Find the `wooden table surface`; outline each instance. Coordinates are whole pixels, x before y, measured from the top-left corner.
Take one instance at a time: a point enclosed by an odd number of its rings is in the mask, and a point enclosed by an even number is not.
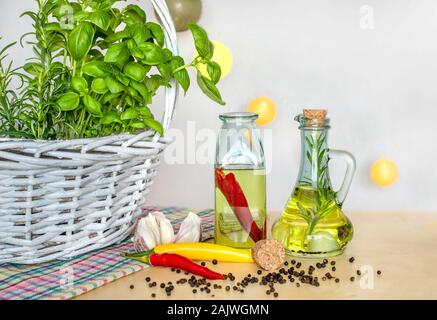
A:
[[[238,300],[249,299],[437,299],[437,277],[434,273],[437,268],[437,214],[427,213],[349,213],[348,215],[354,224],[355,236],[343,255],[335,258],[337,271],[332,274],[341,279],[339,283],[321,280],[323,274],[330,270],[317,270],[314,274],[319,276],[320,286],[316,287],[303,284],[299,287],[289,281],[285,284],[275,286],[278,298],[265,294],[268,287],[255,284],[247,286],[244,293],[223,290],[226,285],[233,286],[229,280],[221,282],[223,289],[211,290],[211,294],[202,293],[192,293],[192,289],[188,284],[177,285],[176,280],[188,277],[160,267],[152,267],[96,289],[87,294],[77,297],[79,299],[208,299]],[[222,273],[232,272],[238,280],[249,274],[255,275],[257,269],[254,264],[220,263],[216,266],[207,264]],[[167,297],[163,289],[159,289],[159,283],[172,281],[175,287],[171,297]],[[310,264],[314,264],[320,260],[297,258],[306,269]],[[156,288],[149,288],[144,280],[149,277],[158,284]],[[359,268],[363,268],[365,276],[359,277],[355,273]],[[269,220],[273,222],[278,214],[271,214]],[[355,256],[355,261],[351,264],[348,259]],[[376,274],[377,270],[383,271],[381,277]],[[351,283],[350,276],[355,276],[356,280]],[[366,270],[373,270],[373,277]],[[156,298],[151,297],[152,292],[156,294]],[[373,289],[369,287],[373,279]],[[134,284],[134,289],[129,288]]]

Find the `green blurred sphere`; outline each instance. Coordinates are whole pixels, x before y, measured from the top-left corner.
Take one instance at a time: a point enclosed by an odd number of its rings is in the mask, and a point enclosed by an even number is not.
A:
[[[200,18],[202,10],[202,4],[201,0],[166,0],[168,6],[172,17],[174,21],[176,29],[179,32],[188,30],[188,23],[197,23]]]

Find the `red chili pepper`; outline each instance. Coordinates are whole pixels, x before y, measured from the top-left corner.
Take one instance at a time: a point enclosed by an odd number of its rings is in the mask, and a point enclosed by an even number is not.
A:
[[[176,268],[180,269],[205,278],[211,280],[223,280],[225,275],[215,272],[208,268],[195,263],[189,259],[180,255],[176,254],[165,253],[161,254],[152,253],[148,254],[143,253],[135,254],[124,255],[124,257],[140,261],[154,266],[158,266]]]
[[[255,243],[265,237],[265,225],[262,230],[261,230],[253,219],[248,203],[243,191],[234,174],[232,173],[225,174],[222,169],[216,169],[215,176],[216,180],[216,184],[227,200],[227,201],[244,230],[249,233],[249,235]]]

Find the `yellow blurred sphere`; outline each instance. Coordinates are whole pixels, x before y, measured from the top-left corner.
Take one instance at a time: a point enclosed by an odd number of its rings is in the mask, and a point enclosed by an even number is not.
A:
[[[397,179],[399,174],[397,166],[392,160],[386,159],[379,159],[372,164],[370,171],[370,176],[373,182],[377,185],[385,187],[392,185]]]
[[[211,60],[219,64],[221,68],[222,73],[220,78],[223,79],[231,72],[233,64],[233,56],[231,50],[227,46],[222,43],[218,41],[212,41],[214,46],[214,52],[213,56]],[[202,64],[199,69],[201,73],[205,76],[209,78],[206,66]],[[197,52],[195,55],[197,56]]]
[[[254,99],[248,104],[247,111],[257,113],[259,117],[256,123],[261,126],[266,125],[272,122],[276,116],[277,110],[275,103],[270,98],[263,96],[265,97],[258,97]]]

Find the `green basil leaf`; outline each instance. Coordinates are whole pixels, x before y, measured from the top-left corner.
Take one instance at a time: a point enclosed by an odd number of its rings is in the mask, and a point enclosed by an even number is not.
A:
[[[112,43],[116,42],[117,41],[131,37],[131,33],[129,29],[127,28],[123,30],[112,34],[105,38],[105,42]]]
[[[104,56],[103,56],[102,52],[97,49],[92,49],[89,51],[89,55],[94,58],[92,59],[99,60],[103,60]]]
[[[122,15],[119,9],[112,7],[111,10],[111,20],[110,27],[112,30],[116,30],[120,25],[122,21]]]
[[[39,64],[35,63],[26,63],[23,68],[26,72],[34,76],[38,76],[44,73],[44,67]]]
[[[164,130],[162,124],[159,122],[151,118],[148,118],[144,119],[144,124],[145,122],[146,126],[154,130],[162,136],[164,134]]]
[[[128,106],[134,107],[135,105],[134,101],[131,96],[124,96],[124,98],[123,96],[124,100]]]
[[[60,34],[56,34],[54,35],[53,35],[51,40],[48,46],[48,51],[52,52],[53,53],[57,52],[58,50],[65,49],[65,45],[66,45],[64,36],[63,36]]]
[[[135,40],[131,39],[129,39],[125,41],[127,47],[129,51],[130,51],[136,48],[137,46],[137,42],[136,44]]]
[[[128,93],[129,93],[131,97],[135,99],[135,100],[139,102],[143,102],[143,100],[140,94],[134,89],[130,87],[129,87],[127,88],[126,89]],[[131,105],[135,105],[134,101],[133,103],[132,101]]]
[[[102,116],[102,107],[100,102],[96,100],[92,97],[90,95],[86,95],[85,97],[84,95],[83,101],[86,108],[89,113],[95,116]]]
[[[117,101],[119,100],[120,93],[115,94],[110,92],[108,92],[103,96],[102,100],[101,100],[103,104],[111,104],[118,105]]]
[[[146,85],[142,83],[134,81],[132,81],[131,84],[132,88],[139,92],[139,93],[147,104],[150,98],[150,94],[148,89]]]
[[[74,92],[68,92],[64,94],[63,94],[57,102],[57,104],[62,111],[70,111],[74,110],[78,108],[80,103],[80,95]]]
[[[207,59],[211,59],[213,55],[214,49],[212,43],[211,43],[205,30],[201,27],[195,24],[191,23],[190,22],[189,27],[189,28],[193,36],[195,44],[196,49],[199,55],[203,58]]]
[[[101,29],[105,31],[107,31],[110,25],[111,19],[110,15],[107,12],[103,11],[95,11],[97,12],[92,12],[89,17],[89,21],[91,22]]]
[[[137,25],[135,25],[132,29],[132,39],[137,43],[135,44],[140,45],[147,41],[151,36],[150,32],[146,27],[145,25],[141,24]]]
[[[118,123],[122,122],[120,120],[117,112],[112,110],[105,113],[100,120],[100,123],[104,125],[106,125],[114,123]]]
[[[145,21],[136,13],[132,11],[128,11],[123,14],[122,19],[123,22],[130,27],[140,24],[144,24]]]
[[[163,83],[164,82],[161,76],[159,75],[153,75],[148,78],[146,78],[145,83],[149,91],[153,93],[154,94],[157,90]]]
[[[108,50],[104,59],[105,62],[110,63],[115,63],[121,66],[125,64],[129,59],[130,57],[130,53],[125,44],[123,43],[119,43],[121,44],[116,44],[110,47]]]
[[[146,128],[146,124],[142,122],[138,122],[138,121],[136,122],[132,122],[134,123],[130,124],[131,127],[135,129],[144,129]]]
[[[134,13],[139,17],[141,18],[141,22],[144,22],[146,19],[146,14],[144,10],[142,9],[137,5],[136,5],[131,4],[127,6],[124,11],[127,13],[127,12]]]
[[[190,78],[188,73],[186,69],[183,69],[176,72],[174,72],[177,69],[184,66],[186,64],[185,63],[182,57],[178,56],[177,56],[172,59],[170,64],[172,69],[174,77],[181,86],[186,93],[190,86]]]
[[[153,117],[151,111],[149,107],[145,106],[137,109],[142,116],[146,118],[151,118]]]
[[[211,81],[215,84],[217,84],[221,78],[222,73],[221,68],[219,64],[213,61],[208,61],[207,66],[207,71]]]
[[[126,110],[121,114],[121,120],[126,121],[124,120],[129,120],[136,119],[138,117],[138,113],[135,109],[131,108],[130,108]]]
[[[80,11],[75,13],[74,14],[72,20],[79,23],[84,21],[84,20],[88,19],[89,15],[89,13],[88,12]]]
[[[78,76],[74,76],[76,77],[73,77],[71,83],[72,87],[74,90],[82,95],[83,95],[87,94],[89,90],[88,86],[88,82],[82,77]]]
[[[84,22],[75,27],[71,32],[69,36],[67,46],[69,52],[73,59],[77,61],[81,61],[88,53],[93,43],[94,37],[94,32],[95,34],[94,28],[90,23]]]
[[[163,51],[162,50],[164,56],[165,62],[169,62],[173,58],[173,54],[168,48],[164,48]]]
[[[131,79],[122,73],[121,72],[117,72],[116,76],[115,76],[118,81],[122,84],[127,87],[127,85],[128,87],[131,81]]]
[[[108,88],[106,85],[106,81],[102,78],[97,78],[93,80],[92,83],[91,87],[92,91],[98,94],[104,94],[108,92]]]
[[[161,64],[157,66],[157,68],[163,78],[167,80],[172,76],[172,70],[173,70],[170,64],[168,64],[164,63],[166,64]]]
[[[141,49],[137,48],[134,48],[130,50],[132,56],[139,60],[143,60],[145,57],[145,55]]]
[[[114,94],[117,94],[124,91],[125,87],[120,83],[118,81],[111,77],[106,77],[105,80],[106,85],[110,92]]]
[[[163,47],[165,43],[165,38],[164,33],[162,28],[159,24],[152,22],[148,22],[146,25],[148,29],[149,29],[157,43],[160,47]]]
[[[143,52],[144,56],[145,57],[141,60],[144,64],[149,65],[158,65],[164,62],[164,55],[162,49],[156,45],[152,43],[148,43],[146,42],[137,47]]]
[[[214,101],[221,105],[225,105],[225,103],[222,99],[220,92],[212,81],[204,76],[199,72],[197,77],[197,81],[200,88],[204,94]]]
[[[58,23],[46,23],[44,27],[46,31],[51,31],[62,32],[63,30],[60,24]]]
[[[84,65],[82,72],[87,75],[93,77],[104,77],[109,74],[109,69],[107,65],[104,62],[100,61],[91,61]]]

